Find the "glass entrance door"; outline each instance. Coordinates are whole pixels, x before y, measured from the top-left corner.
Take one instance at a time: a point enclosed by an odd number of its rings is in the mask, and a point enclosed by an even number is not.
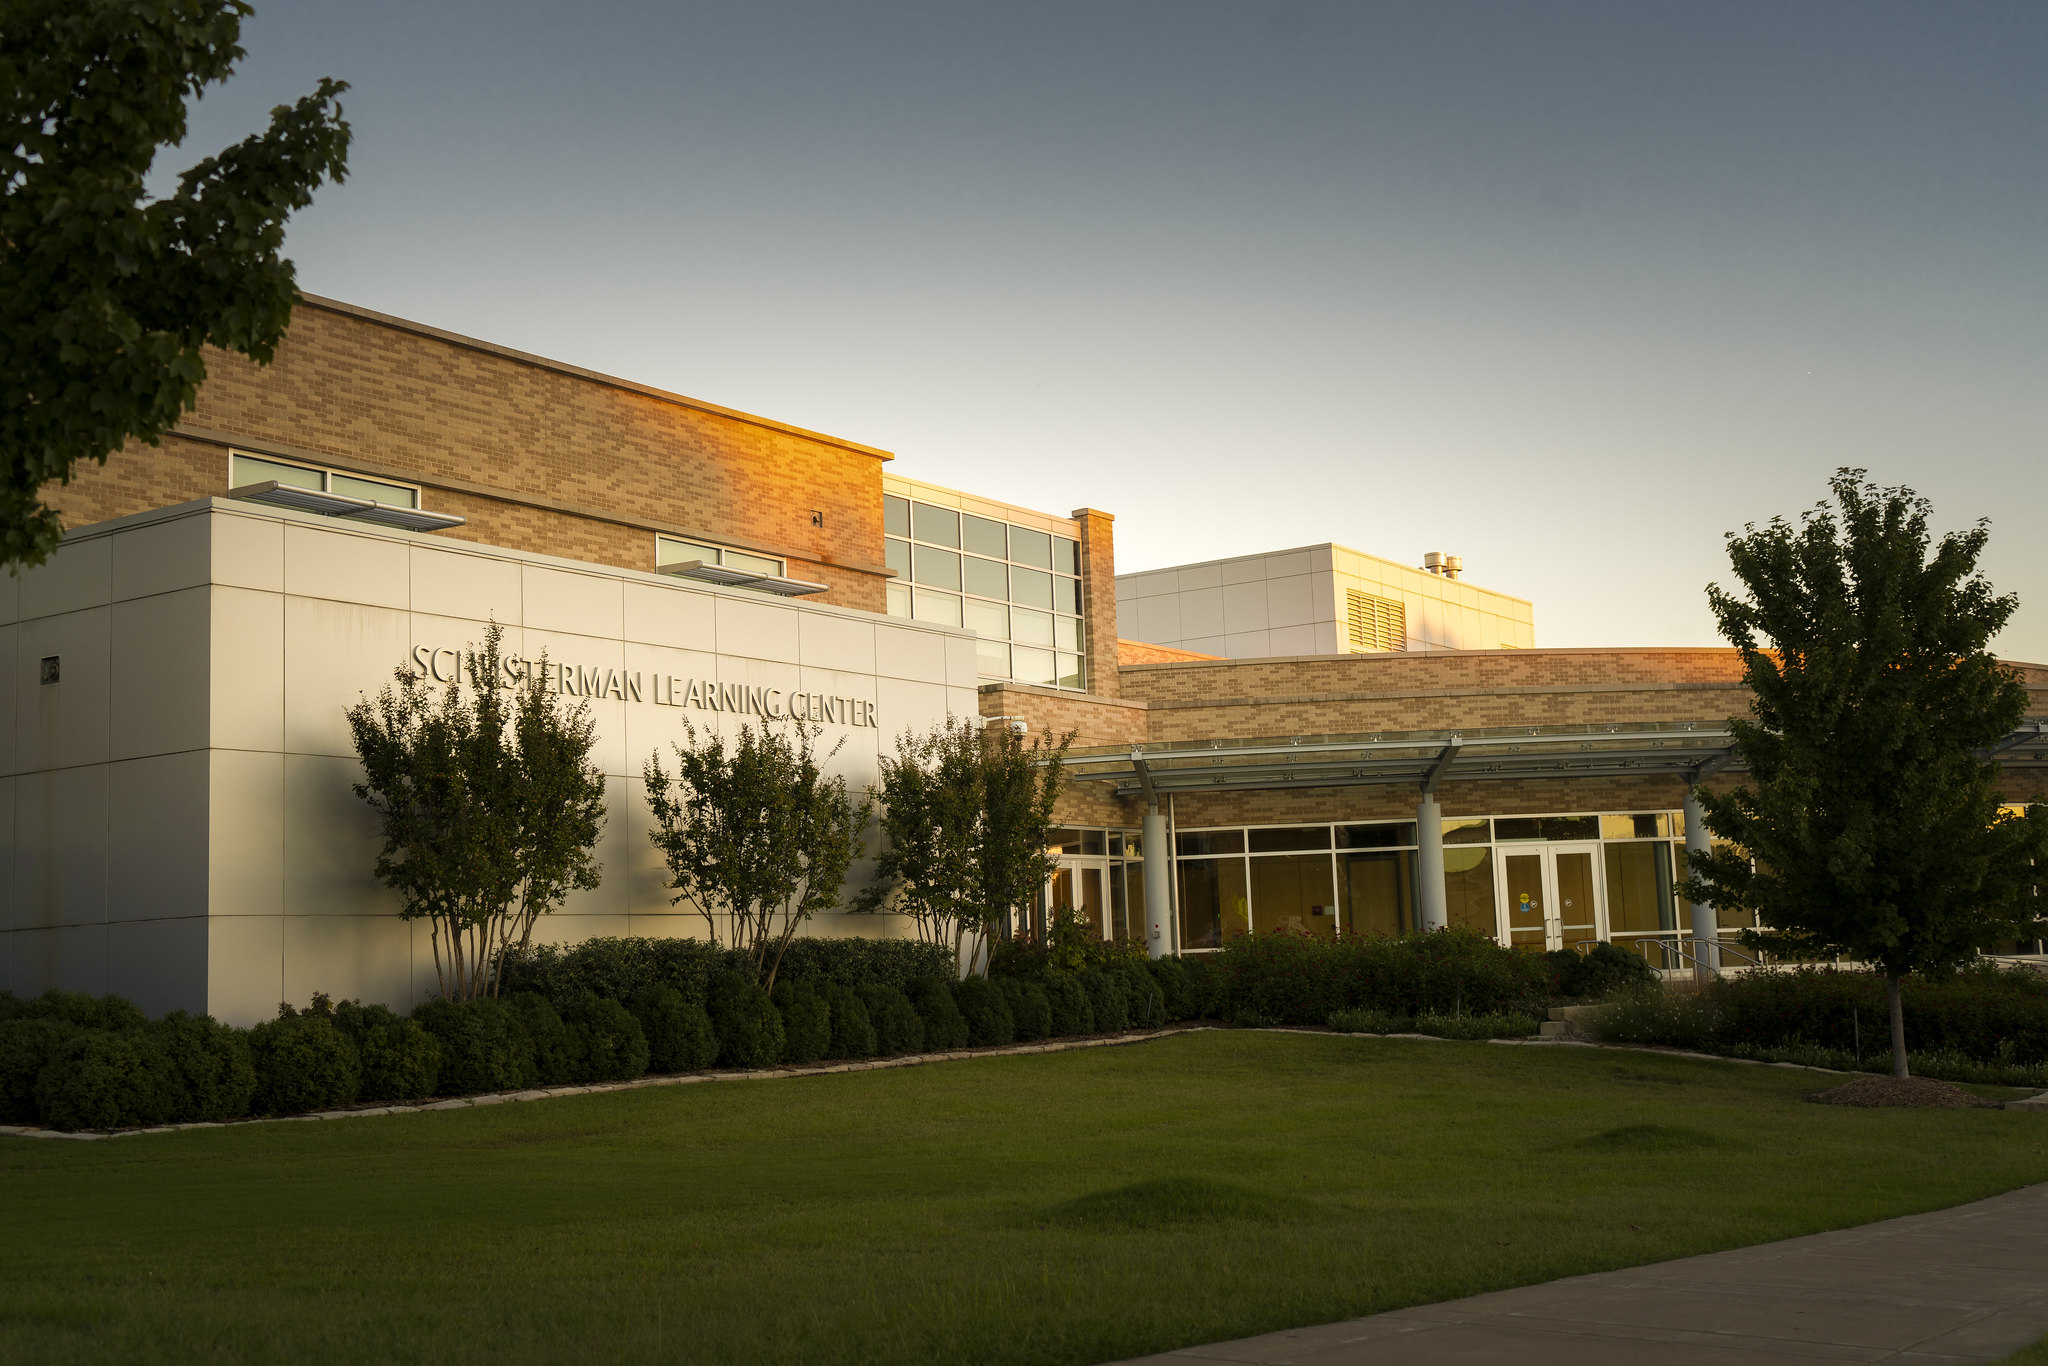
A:
[[[1052,910],[1071,909],[1093,927],[1099,938],[1105,934],[1105,884],[1110,872],[1110,860],[1063,855],[1047,886],[1047,903]]]
[[[1497,846],[1498,884],[1503,888],[1504,943],[1528,952],[1571,948],[1600,938],[1598,846],[1590,845]]]

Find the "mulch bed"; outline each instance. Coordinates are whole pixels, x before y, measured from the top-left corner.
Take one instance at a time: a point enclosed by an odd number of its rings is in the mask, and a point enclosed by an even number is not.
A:
[[[1810,1099],[1818,1103],[1860,1107],[1968,1108],[1999,1108],[1995,1102],[1987,1100],[1952,1083],[1919,1077],[1900,1079],[1874,1076],[1861,1078],[1814,1094]]]

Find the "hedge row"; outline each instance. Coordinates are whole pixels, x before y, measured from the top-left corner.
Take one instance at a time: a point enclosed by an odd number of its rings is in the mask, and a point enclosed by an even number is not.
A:
[[[1657,990],[1636,993],[1603,1011],[1596,1027],[1602,1036],[1618,1042],[1638,1042],[1717,1050],[1814,1047],[1853,1057],[1889,1056],[1889,1018],[1886,982],[1880,974],[1825,968],[1751,973],[1711,983],[1704,992],[1682,994]],[[2004,969],[1986,963],[1957,973],[1904,978],[1901,994],[1909,1049],[1981,1061],[2029,1066],[2048,1062],[2048,978],[2025,968]]]
[[[309,1112],[341,1106],[638,1077],[642,1074],[889,1056],[1157,1026],[1169,1017],[1160,980],[1139,961],[1046,976],[1041,981],[917,976],[900,987],[876,970],[919,960],[847,954],[779,981],[771,997],[745,972],[724,968],[692,982],[694,995],[633,970],[604,978],[595,969],[605,963],[717,961],[710,955],[663,948],[647,954],[613,941],[589,953],[552,955],[554,997],[525,989],[469,1002],[424,1002],[406,1019],[385,1007],[317,997],[304,1011],[283,1006],[278,1017],[246,1031],[178,1011],[154,1022],[124,999],[54,992],[26,1003],[0,992],[0,1121],[68,1129],[110,1128]],[[590,990],[590,982],[631,990],[621,997]],[[842,967],[850,981],[822,970],[827,962]]]
[[[1184,1012],[1244,1024],[1320,1026],[1339,1013],[1366,1012],[1398,1019],[1503,1015],[1539,1017],[1553,1000],[1604,997],[1654,980],[1654,974],[1639,956],[1603,943],[1584,956],[1574,952],[1533,955],[1506,948],[1473,931],[1456,928],[1397,937],[1340,937],[1333,939],[1280,933],[1239,937],[1211,956],[1180,960],[1179,972],[1187,982]]]

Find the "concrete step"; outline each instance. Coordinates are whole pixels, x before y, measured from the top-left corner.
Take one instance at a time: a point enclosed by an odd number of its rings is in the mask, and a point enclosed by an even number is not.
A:
[[[1539,1038],[1565,1038],[1574,1036],[1576,1032],[1572,1022],[1552,1019],[1539,1024]]]

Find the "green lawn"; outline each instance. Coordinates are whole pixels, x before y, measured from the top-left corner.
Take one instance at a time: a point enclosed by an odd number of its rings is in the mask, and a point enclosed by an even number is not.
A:
[[[781,1081],[686,1086],[400,1117],[252,1126],[86,1143],[0,1139],[0,1360],[320,1361],[1090,1362],[1794,1235],[1954,1204],[2048,1178],[2048,1116],[2026,1112],[1853,1110],[1803,1102],[1826,1079],[1811,1073],[1637,1054],[1257,1032],[1208,1032],[1133,1046]]]

